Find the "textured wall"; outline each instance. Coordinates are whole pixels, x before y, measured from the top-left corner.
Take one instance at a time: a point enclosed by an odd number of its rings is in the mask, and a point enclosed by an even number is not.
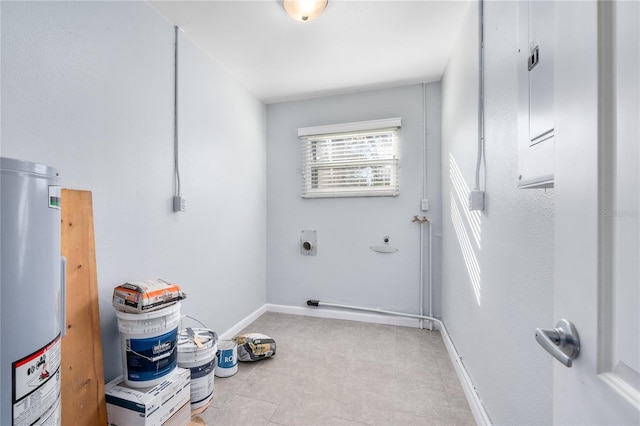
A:
[[[518,174],[517,141],[517,83],[515,62],[517,51],[517,2],[485,2],[485,72],[486,166],[482,174],[487,189],[487,209],[480,215],[466,210],[466,191],[474,187],[477,144],[477,5],[471,5],[443,78],[442,159],[443,203],[443,319],[485,406],[494,424],[550,424],[552,409],[552,359],[534,341],[534,328],[553,324],[553,190],[520,190],[516,188]]]
[[[423,117],[423,88],[421,84],[396,88],[268,105],[268,255],[268,302],[302,307],[307,299],[312,299],[417,313],[419,308],[419,257],[420,227],[410,219],[421,212],[424,122]],[[400,191],[399,197],[379,197],[324,199],[301,199],[301,142],[296,135],[299,127],[378,119],[392,117],[402,117]],[[300,232],[306,229],[317,230],[318,256],[302,256],[299,251]],[[429,158],[429,185],[434,187],[432,205],[436,219],[439,207],[439,158],[434,155]],[[439,83],[427,86],[427,112],[439,109]],[[433,153],[439,144],[439,115],[435,113],[429,122],[431,132],[428,141]],[[390,235],[390,245],[400,248],[398,253],[384,254],[371,251],[369,246],[381,244],[384,235]],[[425,294],[426,307],[429,300]]]
[[[121,373],[120,346],[114,311],[110,303],[112,288],[128,280],[160,277],[179,284],[190,295],[183,305],[183,312],[193,315],[221,333],[266,302],[266,184],[266,107],[182,35],[180,46],[180,149],[183,192],[187,199],[187,213],[173,214],[170,204],[173,193],[173,87],[174,27],[144,2],[2,2],[2,155],[52,165],[61,171],[63,187],[93,191],[95,230],[105,375],[108,380]]]

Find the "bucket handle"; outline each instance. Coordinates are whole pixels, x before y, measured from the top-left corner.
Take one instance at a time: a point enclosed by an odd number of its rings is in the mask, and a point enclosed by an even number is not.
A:
[[[189,315],[182,315],[181,318],[181,330],[182,328],[182,318],[188,318],[196,322],[202,326],[207,329],[209,329],[207,326],[197,319]]]

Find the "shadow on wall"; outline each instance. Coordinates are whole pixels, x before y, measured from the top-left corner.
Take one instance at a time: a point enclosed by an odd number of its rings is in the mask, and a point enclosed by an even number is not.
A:
[[[451,152],[449,158],[450,179],[452,183],[453,190],[450,195],[451,203],[451,218],[464,259],[467,270],[478,306],[481,306],[481,272],[476,253],[481,250],[481,215],[480,211],[471,211],[467,208],[468,200],[468,195],[470,190]],[[473,237],[474,243],[471,242],[470,233]]]

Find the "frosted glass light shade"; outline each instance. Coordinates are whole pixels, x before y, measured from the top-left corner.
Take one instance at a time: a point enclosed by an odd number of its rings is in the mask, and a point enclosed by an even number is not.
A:
[[[328,0],[283,0],[283,6],[288,15],[295,20],[305,22],[311,21],[319,16],[324,10],[328,4]]]

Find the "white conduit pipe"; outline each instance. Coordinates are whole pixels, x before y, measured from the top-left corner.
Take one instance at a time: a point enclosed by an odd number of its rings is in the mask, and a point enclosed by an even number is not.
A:
[[[372,308],[361,307],[349,305],[337,304],[326,302],[322,302],[318,300],[307,300],[307,305],[310,306],[320,307],[322,306],[339,308],[371,312],[379,313],[389,315],[413,318],[421,320],[428,320],[437,323],[441,329],[444,329],[444,325],[442,321],[437,319],[430,316],[411,314],[392,311],[380,309]]]
[[[431,220],[427,220],[428,232],[428,257],[429,263],[428,261],[429,274],[428,278],[429,298],[429,316],[433,318],[433,307],[432,298],[433,300],[432,281],[433,277],[432,272],[432,224]],[[433,330],[433,320],[429,326],[429,330]]]
[[[428,286],[429,298],[429,316],[433,317],[432,304],[432,252],[431,221],[424,216],[420,222],[420,246],[419,250],[420,262],[420,315],[424,315],[424,233],[423,226],[426,220],[428,228],[428,252],[429,260],[428,264],[429,272]],[[428,199],[427,161],[428,160],[427,127],[427,103],[426,84],[422,82],[423,134],[423,162],[422,166],[423,176],[423,200]],[[433,330],[433,322],[429,322],[429,330]],[[420,320],[420,328],[424,328],[424,321]]]
[[[179,144],[178,121],[178,106],[179,108],[178,99],[179,91],[178,82],[179,82],[178,77],[179,66],[178,61],[179,27],[175,25],[174,30],[175,35],[174,42],[174,167],[175,189],[175,195],[180,196],[181,194],[181,185],[179,163]]]
[[[428,157],[427,152],[428,152],[427,139],[427,122],[426,91],[426,84],[422,83],[423,117],[423,162],[422,166],[423,174],[423,199],[428,199],[428,190],[427,161]]]
[[[483,0],[478,0],[478,40],[479,62],[479,78],[478,101],[478,144],[475,177],[475,185],[474,189],[480,190],[480,169],[484,159],[485,130],[484,121],[484,37],[484,7]]]
[[[420,292],[420,308],[419,312],[420,316],[424,316],[424,255],[423,251],[424,243],[424,229],[423,227],[425,223],[427,224],[428,240],[428,266],[429,270],[428,281],[429,307],[429,313],[428,317],[433,318],[433,305],[432,300],[433,296],[432,281],[432,221],[423,216],[423,219],[417,219],[420,223]],[[420,328],[424,328],[424,321],[420,320]],[[433,330],[433,323],[429,322],[429,330]]]
[[[420,316],[424,316],[424,259],[423,253],[424,239],[423,224],[422,220],[420,223],[420,248],[419,252],[420,260],[420,275],[419,279],[420,285],[419,293],[420,303],[419,312]],[[420,328],[423,329],[424,327],[424,321],[422,318],[420,321]]]
[[[427,222],[428,238],[428,260],[429,274],[428,278],[429,292],[429,318],[433,318],[433,306],[432,299],[433,295],[432,282],[432,221],[424,216],[420,218],[416,215],[411,222],[420,222],[420,234],[419,261],[420,265],[419,284],[419,298],[420,302],[419,311],[420,316],[424,316],[424,230],[423,226]],[[420,320],[420,328],[424,328],[424,321]],[[429,325],[429,330],[433,330],[433,324],[431,321]]]

